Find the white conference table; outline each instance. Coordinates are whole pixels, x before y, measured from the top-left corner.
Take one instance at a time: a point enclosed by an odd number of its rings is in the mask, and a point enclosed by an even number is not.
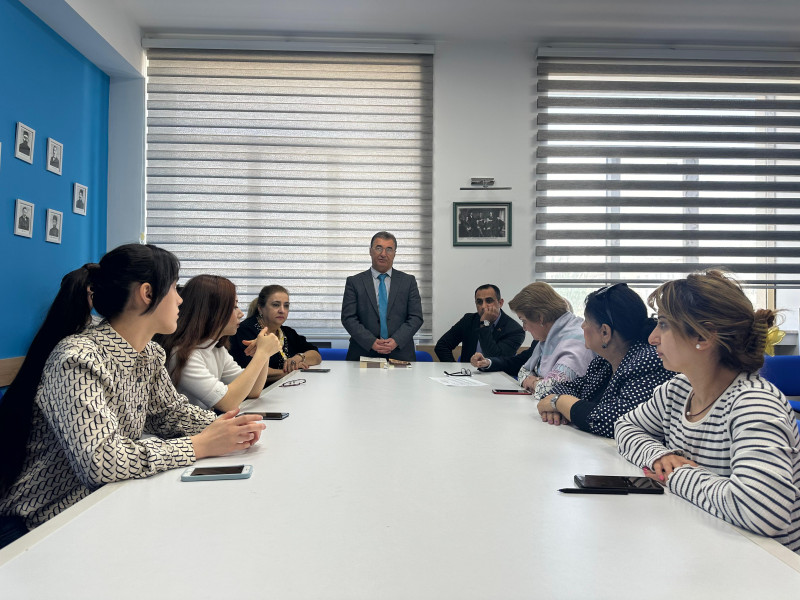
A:
[[[291,374],[308,382],[297,387],[269,387],[249,408],[290,413],[289,419],[269,423],[260,444],[241,455],[201,461],[203,465],[251,463],[255,471],[249,480],[181,483],[179,469],[147,479],[109,485],[0,552],[0,597],[5,599],[250,598],[478,599],[547,598],[800,598],[800,558],[773,540],[746,534],[671,494],[615,496],[559,494],[557,488],[571,487],[573,474],[637,474],[637,469],[618,456],[611,442],[565,426],[555,427],[541,422],[530,397],[493,395],[490,388],[510,386],[503,374],[475,374],[490,387],[447,387],[428,379],[460,364],[418,363],[411,369],[362,369],[357,363],[327,362],[331,374]]]

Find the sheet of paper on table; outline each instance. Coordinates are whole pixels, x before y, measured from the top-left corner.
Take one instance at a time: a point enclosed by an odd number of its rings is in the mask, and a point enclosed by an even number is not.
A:
[[[488,384],[474,379],[471,377],[462,377],[458,376],[454,377],[450,376],[451,377],[430,377],[430,379],[444,385],[461,387],[480,386],[487,386]]]

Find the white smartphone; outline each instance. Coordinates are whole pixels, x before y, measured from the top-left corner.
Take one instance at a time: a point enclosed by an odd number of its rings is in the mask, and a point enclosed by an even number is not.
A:
[[[252,465],[237,465],[233,466],[201,467],[192,467],[185,469],[181,476],[181,481],[187,482],[198,481],[205,481],[229,479],[240,479],[249,478],[252,473]]]

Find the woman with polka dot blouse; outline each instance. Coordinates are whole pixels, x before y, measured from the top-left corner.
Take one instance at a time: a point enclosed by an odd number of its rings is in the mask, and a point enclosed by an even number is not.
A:
[[[582,430],[612,438],[616,419],[652,397],[654,389],[672,378],[676,374],[665,369],[655,350],[646,340],[655,326],[655,319],[649,317],[642,299],[623,282],[590,293],[586,298],[583,327],[586,347],[598,355],[590,364],[585,375],[570,382],[558,383],[537,406],[543,421],[556,425],[571,422]]]

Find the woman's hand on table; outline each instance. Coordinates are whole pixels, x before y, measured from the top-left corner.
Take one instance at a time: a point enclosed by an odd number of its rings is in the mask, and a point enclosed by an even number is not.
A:
[[[674,454],[668,454],[656,460],[653,464],[652,470],[646,467],[643,469],[644,475],[661,483],[666,483],[670,474],[679,467],[686,465],[697,467],[697,463],[685,457]]]
[[[259,441],[261,433],[266,427],[260,415],[250,414],[237,417],[240,409],[236,408],[223,414],[210,424],[199,434],[190,437],[197,459],[214,456],[221,456],[233,452],[249,448]]]

